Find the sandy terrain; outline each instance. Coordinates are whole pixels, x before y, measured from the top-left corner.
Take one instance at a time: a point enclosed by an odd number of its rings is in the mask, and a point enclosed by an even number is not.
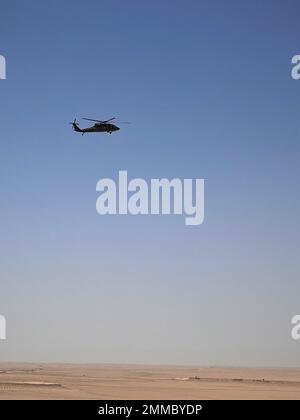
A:
[[[210,368],[167,366],[117,365],[33,364],[0,363],[0,399],[163,399],[300,399],[300,369],[268,369]]]

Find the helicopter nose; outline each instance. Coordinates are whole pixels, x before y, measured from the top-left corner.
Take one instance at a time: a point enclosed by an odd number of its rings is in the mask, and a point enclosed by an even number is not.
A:
[[[116,126],[115,128],[115,132],[116,131],[120,130],[120,128]]]

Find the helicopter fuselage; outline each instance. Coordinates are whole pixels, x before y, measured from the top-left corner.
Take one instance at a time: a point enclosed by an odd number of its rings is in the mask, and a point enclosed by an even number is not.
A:
[[[97,123],[93,126],[89,128],[82,129],[83,132],[104,132],[111,133],[115,131],[118,131],[120,128],[113,124],[109,124],[107,123],[103,124],[99,123],[99,124]]]
[[[118,131],[120,128],[115,125],[116,124],[102,123],[97,123],[90,127],[81,129],[77,124],[73,124],[73,127],[75,131],[83,133],[87,133],[100,132],[104,133],[106,132],[110,134],[113,132]]]

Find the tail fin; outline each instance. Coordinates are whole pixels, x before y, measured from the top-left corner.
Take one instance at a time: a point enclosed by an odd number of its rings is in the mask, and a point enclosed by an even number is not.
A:
[[[76,117],[73,122],[70,123],[72,126],[74,130],[74,131],[78,132],[82,132],[82,131],[79,126],[78,126],[76,122]]]

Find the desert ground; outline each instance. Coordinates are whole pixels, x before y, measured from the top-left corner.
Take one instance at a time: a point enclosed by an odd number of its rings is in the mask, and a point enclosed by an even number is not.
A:
[[[199,400],[212,399],[300,399],[300,369],[221,368],[217,367],[165,366],[134,365],[56,364],[0,363],[0,399],[103,399],[195,399]]]

